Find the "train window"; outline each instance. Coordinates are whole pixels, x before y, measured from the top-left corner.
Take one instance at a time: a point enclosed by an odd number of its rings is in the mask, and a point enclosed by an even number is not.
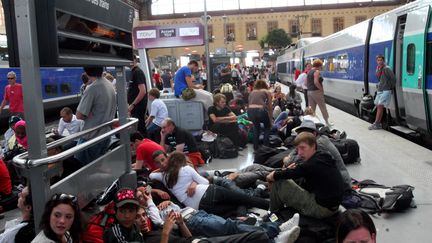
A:
[[[286,63],[279,63],[277,66],[277,72],[280,73],[287,73],[287,67]]]
[[[429,58],[427,58],[426,65],[426,74],[428,75],[432,75],[432,60]],[[427,45],[427,57],[431,57],[432,55],[432,42],[428,42]]]
[[[342,72],[346,73],[349,67],[349,63],[348,56],[347,54],[341,54],[343,55],[338,55],[337,60],[337,72]]]
[[[334,72],[335,70],[335,66],[336,62],[337,62],[335,57],[333,56],[329,56],[327,59],[326,66],[326,70],[330,72]]]
[[[57,86],[56,84],[46,84],[45,86],[44,84],[45,94],[48,96],[57,96],[58,93]]]
[[[61,83],[60,85],[60,89],[62,94],[70,94],[72,92],[72,88],[70,87],[72,87],[70,83]]]
[[[407,67],[406,67],[408,75],[413,75],[415,71],[415,44],[412,43],[407,46]]]

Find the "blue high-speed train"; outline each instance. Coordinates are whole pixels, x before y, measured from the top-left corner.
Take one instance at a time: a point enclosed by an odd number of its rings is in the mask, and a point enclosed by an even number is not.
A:
[[[392,97],[391,107],[387,110],[385,120],[385,128],[392,128],[405,133],[417,134],[432,136],[432,35],[431,0],[418,0],[382,14],[324,38],[320,39],[306,40],[296,46],[287,49],[277,58],[277,70],[280,81],[284,83],[293,83],[295,68],[302,70],[305,64],[318,58],[324,61],[322,72],[324,89],[328,102],[337,107],[372,121],[374,117],[373,100],[376,90],[377,79],[375,74],[376,66],[376,56],[380,54],[384,55],[387,63],[395,73],[397,81]]]

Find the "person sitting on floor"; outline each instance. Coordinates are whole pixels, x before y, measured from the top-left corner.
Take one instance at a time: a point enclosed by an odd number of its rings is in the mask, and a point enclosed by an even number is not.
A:
[[[226,98],[224,94],[216,94],[213,99],[214,101],[214,106],[212,106],[208,109],[209,121],[209,130],[215,133],[228,137],[232,141],[234,145],[241,149],[246,145],[240,142],[240,138],[239,129],[237,122],[237,117],[228,107],[226,102]]]
[[[312,121],[316,124],[324,124],[324,122],[320,120],[320,119],[315,113],[312,108],[312,107],[309,106],[305,108],[304,113],[303,120],[308,120]]]
[[[16,122],[14,129],[16,139],[18,144],[27,150],[28,148],[28,140],[26,132],[26,122],[23,120]]]
[[[81,230],[81,218],[79,205],[75,196],[64,194],[54,194],[51,200],[50,200],[45,204],[45,208],[41,219],[40,228],[41,230],[37,236],[33,239],[32,243],[52,243],[59,242],[68,243],[79,242]]]
[[[186,206],[196,209],[202,209],[208,212],[218,214],[228,213],[227,211],[236,209],[238,206],[242,205],[248,207],[256,207],[264,209],[268,209],[268,201],[264,199],[245,195],[216,185],[210,184],[209,186],[209,181],[201,176],[191,167],[187,163],[186,156],[182,153],[178,152],[174,152],[169,156],[168,161],[163,161],[160,166],[160,172],[152,172],[149,176],[151,180],[155,180],[163,183],[176,197],[176,198]],[[197,186],[194,188],[189,188],[192,182],[196,182]]]
[[[188,131],[176,126],[175,122],[169,118],[166,118],[161,125],[161,133],[160,131],[161,138],[160,145],[164,147],[166,151],[175,151],[183,153],[187,155],[189,159],[195,167],[201,165],[205,163],[200,152],[199,151],[195,139],[192,134]]]
[[[76,117],[73,113],[72,109],[68,107],[64,107],[60,112],[61,117],[59,121],[58,129],[53,131],[56,134],[64,136],[63,135],[63,134],[65,130],[69,133],[66,135],[69,135],[80,132],[82,128],[83,124],[83,121],[76,118]]]
[[[10,210],[7,205],[3,205],[2,201],[12,196],[12,183],[9,171],[5,163],[0,159],[0,208],[0,214],[4,211]]]
[[[116,193],[114,197],[115,209],[116,212],[115,217],[115,223],[109,228],[105,230],[103,237],[104,243],[112,243],[135,242],[144,243],[144,240],[139,228],[135,223],[137,217],[137,213],[140,206],[135,195],[134,190],[127,188],[122,188]]]
[[[271,172],[266,178],[270,185],[271,190],[270,197],[270,211],[274,211],[289,207],[296,209],[303,215],[320,219],[334,215],[337,211],[342,200],[343,192],[343,183],[341,175],[335,164],[335,162],[330,153],[317,150],[317,145],[316,138],[312,133],[302,132],[296,138],[294,142],[299,156],[303,162],[299,164],[293,163],[284,170],[279,170]],[[299,186],[293,179],[303,178],[305,182],[303,187]]]
[[[132,143],[134,148],[136,152],[136,162],[131,165],[134,170],[140,170],[146,167],[149,171],[153,171],[159,168],[153,159],[153,153],[157,151],[164,150],[164,148],[159,144],[149,139],[144,138],[139,132],[131,134],[130,141]]]
[[[336,243],[345,243],[362,242],[375,243],[377,231],[373,221],[369,215],[365,212],[361,210],[357,209],[348,209],[340,215],[336,227]]]
[[[13,149],[14,146],[16,141],[14,129],[16,122],[23,120],[18,116],[11,116],[9,119],[8,123],[9,127],[7,131],[4,134],[4,140],[3,153],[5,153],[10,150]]]
[[[23,188],[23,190],[17,195],[19,196],[17,205],[20,210],[21,214],[21,218],[19,224],[16,218],[17,223],[10,227],[5,229],[4,233],[0,235],[0,243],[18,242],[21,243],[30,243],[35,237],[35,229],[33,215],[32,197],[29,186]]]

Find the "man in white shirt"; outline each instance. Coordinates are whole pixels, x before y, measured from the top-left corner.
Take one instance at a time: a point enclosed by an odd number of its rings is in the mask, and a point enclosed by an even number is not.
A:
[[[63,135],[63,134],[65,130],[69,133],[66,135],[69,135],[80,132],[82,128],[83,122],[82,120],[77,119],[72,110],[68,107],[64,107],[61,111],[60,114],[61,118],[59,121],[58,129],[56,133],[59,135]]]
[[[304,73],[303,71],[295,81],[295,83],[299,89],[303,90],[304,94],[305,102],[305,106],[308,107],[307,89],[307,73],[312,69],[312,65],[311,63],[307,63],[305,67]]]

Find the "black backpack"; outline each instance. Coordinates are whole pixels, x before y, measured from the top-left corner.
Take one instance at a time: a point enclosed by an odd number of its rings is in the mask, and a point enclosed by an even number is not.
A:
[[[275,149],[277,148],[268,147],[263,145],[258,148],[259,149],[254,151],[254,163],[259,164],[265,164],[266,161],[271,157],[285,150]]]
[[[349,164],[359,162],[360,160],[360,154],[358,142],[352,139],[339,139],[329,138],[330,140],[335,146],[338,150],[345,164]]]
[[[354,182],[353,184],[357,189],[351,192],[351,202],[355,201],[357,197],[357,204],[353,203],[349,205],[346,204],[346,197],[342,203],[345,207],[350,208],[359,208],[371,214],[385,212],[400,212],[405,210],[411,207],[416,207],[413,203],[413,193],[414,187],[409,185],[399,185],[391,187],[379,184],[372,180],[365,180],[358,182]]]
[[[218,135],[214,142],[212,143],[211,150],[213,157],[216,158],[225,159],[234,158],[238,156],[238,151],[236,147],[233,143],[228,137],[223,137],[225,136]]]

